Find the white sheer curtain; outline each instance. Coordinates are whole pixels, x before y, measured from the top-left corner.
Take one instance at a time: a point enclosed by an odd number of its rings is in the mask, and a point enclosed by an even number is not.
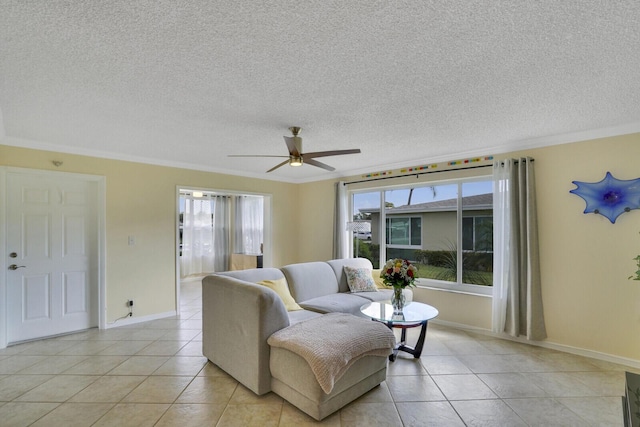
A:
[[[339,181],[336,185],[336,195],[334,219],[334,230],[333,253],[333,259],[343,259],[350,258],[348,246],[347,223],[349,221],[347,193],[345,182]]]
[[[200,198],[194,198],[190,196],[184,196],[185,200],[183,219],[181,260],[181,277],[211,273],[217,271],[227,270],[229,246],[229,215],[228,198],[224,196],[215,196]]]
[[[494,162],[493,171],[494,184],[493,195],[493,201],[494,211],[493,216],[494,238],[494,270],[493,274],[492,331],[498,333],[503,332],[505,327],[508,284],[516,281],[512,277],[514,270],[510,268],[508,254],[510,230],[510,217],[508,213],[510,209],[510,202],[509,179],[513,163],[512,159],[508,159],[503,162]]]
[[[499,333],[505,332],[513,336],[525,335],[529,340],[540,340],[546,338],[542,301],[540,276],[535,187],[535,181],[532,158],[522,158],[518,160],[508,159],[494,163],[494,274],[492,331]]]
[[[253,254],[258,254],[262,253],[263,234],[264,214],[263,201],[263,196],[236,196],[236,210],[234,251],[238,253]]]

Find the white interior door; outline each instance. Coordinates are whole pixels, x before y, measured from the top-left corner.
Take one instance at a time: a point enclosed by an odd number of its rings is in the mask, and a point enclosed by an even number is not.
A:
[[[94,188],[95,183],[78,177],[63,174],[7,173],[7,252],[9,269],[7,273],[7,342],[11,343],[85,329],[98,325],[98,283],[96,271],[98,246],[97,193]]]

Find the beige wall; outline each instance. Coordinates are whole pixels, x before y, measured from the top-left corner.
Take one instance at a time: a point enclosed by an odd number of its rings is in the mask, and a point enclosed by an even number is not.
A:
[[[335,192],[335,182],[323,181],[300,185],[298,210],[296,211],[300,221],[299,237],[302,242],[299,249],[299,262],[326,260],[331,259],[333,255],[333,239]]]
[[[626,279],[635,271],[634,257],[640,253],[640,210],[634,210],[619,217],[614,225],[601,215],[582,214],[586,203],[579,197],[568,192],[574,188],[572,181],[598,182],[610,171],[617,179],[631,180],[640,177],[640,134],[628,135],[534,149],[497,156],[502,158],[526,155],[535,158],[543,300],[549,343],[572,347],[640,361],[640,282]],[[432,304],[440,310],[439,319],[478,328],[491,329],[491,305],[490,298],[423,289],[416,291],[416,299]],[[302,228],[314,226],[330,232],[330,221],[322,220],[304,225],[311,211],[332,204],[332,199],[309,198],[306,204],[301,205]],[[306,259],[328,259],[331,255],[330,246],[315,245],[306,248]],[[460,172],[424,175],[419,182],[459,177]],[[312,184],[315,193],[319,195],[322,185],[328,193],[333,182]],[[302,194],[306,194],[311,184],[302,184]],[[356,184],[352,188],[365,188],[368,184]],[[383,183],[401,183],[402,179]],[[359,180],[360,176],[345,180]]]
[[[628,180],[640,177],[640,134],[563,145],[544,149],[531,150],[529,154],[536,159],[535,168],[537,187],[543,296],[549,341],[640,360],[640,282],[626,279],[635,271],[633,259],[640,251],[640,209],[621,215],[613,225],[604,216],[593,214],[582,214],[586,203],[579,197],[568,192],[574,188],[572,181],[596,182],[602,180],[608,170],[618,179]]]
[[[290,231],[299,229],[298,198],[299,186],[286,183],[120,161],[26,149],[0,145],[0,165],[25,168],[106,176],[106,257],[107,323],[127,313],[124,302],[132,298],[135,302],[134,312],[136,316],[147,316],[175,310],[176,245],[175,241],[176,213],[176,186],[265,193],[272,194],[273,264],[277,266],[298,261],[300,240]],[[53,160],[63,161],[63,165],[58,169],[51,164]],[[128,246],[129,235],[135,236],[135,246]]]

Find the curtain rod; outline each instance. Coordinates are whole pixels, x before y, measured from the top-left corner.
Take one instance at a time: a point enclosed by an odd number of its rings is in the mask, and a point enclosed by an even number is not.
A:
[[[493,167],[493,164],[488,164],[486,165],[479,165],[448,169],[443,169],[427,171],[408,174],[392,176],[388,176],[376,178],[360,180],[356,181],[344,182],[343,185],[346,185],[367,182],[397,178],[409,177],[414,176],[417,178],[420,175],[435,173],[445,172],[449,172],[457,170],[462,170],[475,169],[480,168]],[[530,158],[529,160],[532,162],[536,159]],[[513,163],[518,163],[518,160]],[[503,162],[500,163],[504,164]]]
[[[438,170],[426,171],[402,175],[390,176],[368,179],[360,180],[356,181],[346,182],[343,184],[345,185],[382,180],[407,177],[415,176],[416,178],[420,175],[434,173],[445,172],[449,172],[455,170],[463,170],[480,168],[491,167],[494,165],[490,164],[489,165],[485,165],[471,166],[462,168],[448,169],[442,169]]]

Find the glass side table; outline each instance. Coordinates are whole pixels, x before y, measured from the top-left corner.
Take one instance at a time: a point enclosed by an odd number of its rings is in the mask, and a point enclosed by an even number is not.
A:
[[[437,309],[429,305],[417,302],[410,302],[399,312],[395,312],[390,302],[371,302],[362,306],[360,310],[364,315],[374,320],[385,323],[390,328],[401,328],[401,340],[394,348],[393,352],[389,357],[389,361],[395,361],[398,351],[403,351],[413,355],[415,358],[419,358],[422,352],[426,335],[428,321],[438,316],[439,313]],[[406,344],[406,328],[421,327],[420,335],[414,348]]]

